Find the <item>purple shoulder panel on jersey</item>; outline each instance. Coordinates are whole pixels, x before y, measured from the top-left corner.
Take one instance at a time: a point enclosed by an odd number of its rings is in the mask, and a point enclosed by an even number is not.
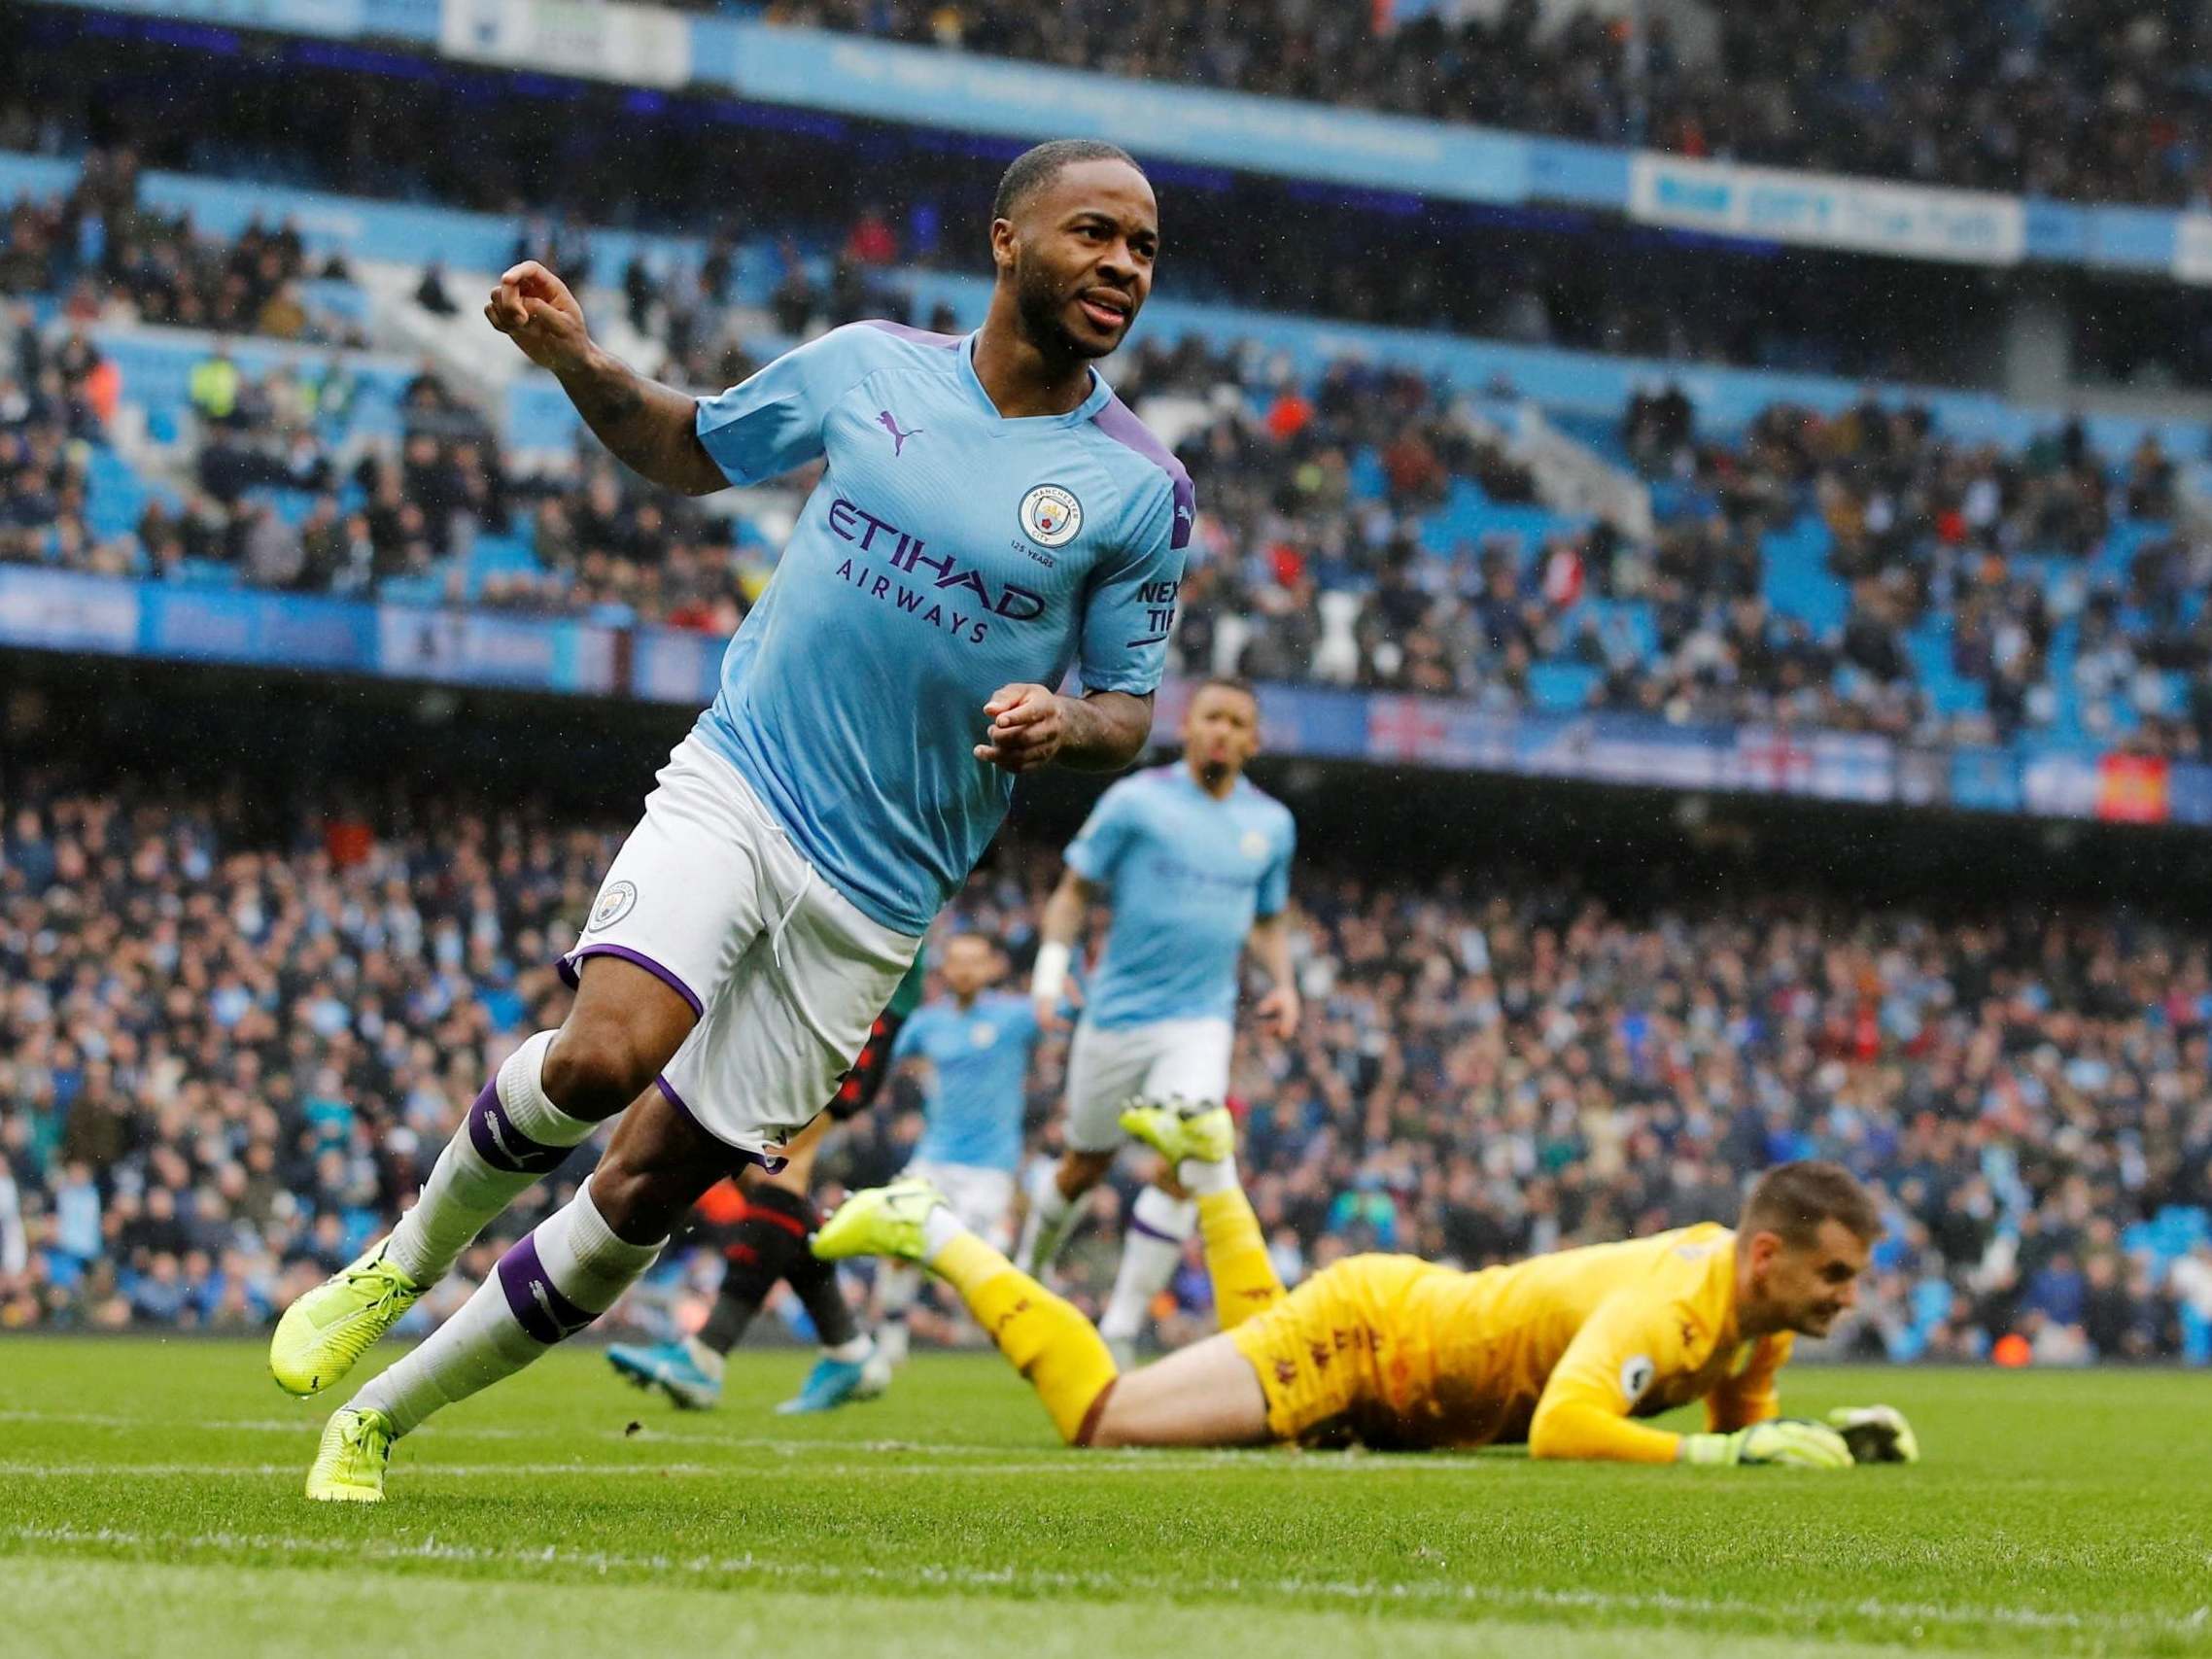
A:
[[[1168,448],[1115,396],[1091,418],[1102,432],[1150,461],[1168,475],[1173,489],[1175,520],[1171,534],[1171,549],[1187,547],[1194,524],[1194,491],[1187,470]]]
[[[882,319],[862,320],[864,326],[915,343],[949,350],[959,345],[963,336],[936,332]]]

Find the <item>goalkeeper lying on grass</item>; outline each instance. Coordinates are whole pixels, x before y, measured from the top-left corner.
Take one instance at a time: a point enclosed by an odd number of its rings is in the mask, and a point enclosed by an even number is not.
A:
[[[1775,1380],[1797,1332],[1819,1337],[1852,1303],[1880,1224],[1873,1200],[1847,1171],[1829,1162],[1793,1162],[1769,1171],[1753,1188],[1735,1231],[1710,1223],[1625,1243],[1579,1248],[1469,1274],[1402,1256],[1364,1255],[1337,1262],[1287,1295],[1272,1269],[1256,1218],[1235,1177],[1232,1123],[1226,1110],[1135,1103],[1122,1125],[1170,1158],[1196,1200],[1222,1333],[1123,1376],[1089,1322],[959,1223],[925,1180],[856,1192],[821,1228],[812,1248],[827,1260],[874,1254],[921,1262],[951,1286],[1041,1397],[1064,1439],[1080,1446],[1219,1446],[1289,1441],[1412,1449],[1526,1441],[1534,1458],[1849,1468],[1856,1461],[1916,1461],[1918,1449],[1902,1416],[1885,1406],[1836,1412],[1827,1424],[1780,1419]],[[1703,1398],[1711,1433],[1678,1434],[1633,1422]]]

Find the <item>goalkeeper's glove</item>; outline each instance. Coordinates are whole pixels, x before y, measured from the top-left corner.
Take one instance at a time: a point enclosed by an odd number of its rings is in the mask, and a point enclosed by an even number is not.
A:
[[[1902,1413],[1884,1404],[1865,1407],[1832,1409],[1825,1421],[1841,1434],[1856,1463],[1917,1463],[1920,1458],[1916,1435]]]
[[[1693,1434],[1682,1436],[1681,1462],[1702,1465],[1778,1465],[1810,1469],[1840,1469],[1852,1467],[1852,1454],[1843,1435],[1831,1427],[1807,1420],[1784,1419],[1763,1422],[1730,1434]]]

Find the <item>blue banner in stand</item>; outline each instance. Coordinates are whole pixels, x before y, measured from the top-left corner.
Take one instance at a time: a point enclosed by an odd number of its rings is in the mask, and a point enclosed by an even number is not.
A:
[[[2212,826],[2212,766],[2177,762],[2165,771],[2163,793],[2119,801],[2115,778],[2125,759],[2077,746],[2024,742],[2004,747],[1903,749],[1881,736],[1756,726],[1678,726],[1637,714],[1500,712],[1447,700],[1267,683],[1259,689],[1271,751],[1287,756],[1687,790],[1782,795],[1821,801],[1893,803],[1991,812]],[[479,611],[369,604],[116,579],[20,567],[0,567],[0,646],[274,667],[537,692],[623,696],[693,710],[713,699],[726,641],[722,637],[649,626],[632,631]],[[1178,726],[1194,682],[1170,678],[1159,694],[1155,727],[1164,733]]]
[[[885,121],[1021,138],[1093,137],[1123,145],[1145,156],[1469,201],[1520,202],[1529,195],[1529,140],[1515,133],[1261,96],[1139,81],[982,55],[752,22],[707,18],[694,20],[690,68],[695,79],[724,85],[744,97]]]

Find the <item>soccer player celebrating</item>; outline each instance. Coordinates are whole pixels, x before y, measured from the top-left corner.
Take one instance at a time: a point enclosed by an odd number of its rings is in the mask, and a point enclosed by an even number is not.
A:
[[[832,1124],[848,1122],[871,1106],[889,1068],[889,1054],[906,1020],[919,1001],[926,967],[918,954],[823,1113],[791,1142],[781,1170],[749,1165],[704,1196],[698,1210],[703,1219],[726,1232],[724,1275],[705,1326],[694,1335],[658,1344],[614,1344],[606,1352],[614,1371],[640,1387],[656,1388],[680,1409],[710,1409],[719,1403],[727,1355],[738,1344],[779,1280],[790,1284],[814,1328],[822,1351],[797,1395],[776,1407],[780,1415],[818,1413],[877,1391],[867,1385],[878,1347],[858,1329],[832,1265],[813,1256],[808,1246],[820,1219],[810,1195],[814,1159]]]
[[[962,1226],[923,1180],[855,1193],[824,1226],[813,1248],[827,1259],[881,1253],[922,1262],[953,1288],[1039,1394],[1064,1439],[1076,1446],[1213,1446],[1353,1440],[1383,1449],[1468,1447],[1525,1440],[1535,1458],[1845,1468],[1856,1461],[1916,1461],[1918,1449],[1902,1416],[1886,1406],[1836,1412],[1826,1424],[1780,1419],[1776,1381],[1796,1333],[1819,1336],[1851,1305],[1881,1225],[1873,1199],[1840,1165],[1807,1160],[1773,1168],[1752,1187],[1734,1230],[1709,1223],[1632,1241],[1564,1251],[1469,1273],[1401,1256],[1361,1255],[1338,1261],[1286,1296],[1235,1174],[1228,1113],[1140,1103],[1123,1114],[1123,1126],[1174,1160],[1197,1202],[1222,1332],[1145,1368],[1121,1376],[1105,1343],[1080,1314]],[[1633,1421],[1703,1399],[1710,1432],[1676,1434]]]
[[[1027,997],[991,990],[1006,967],[996,943],[979,934],[962,932],[947,941],[942,966],[949,996],[924,1004],[904,1026],[892,1051],[894,1064],[914,1059],[926,1061],[925,1126],[906,1173],[928,1180],[963,1225],[1003,1251],[1009,1243],[1016,1172],[1020,1162],[1027,1070],[1041,1032]],[[909,1344],[908,1315],[919,1288],[920,1272],[906,1263],[887,1264],[879,1282],[877,1341],[884,1371],[906,1361]]]
[[[1002,177],[989,234],[996,283],[982,329],[962,339],[883,324],[847,325],[787,354],[740,386],[703,400],[644,379],[594,343],[577,301],[555,274],[528,260],[504,273],[485,316],[560,383],[604,445],[650,481],[699,495],[825,462],[769,588],[729,645],[719,696],[671,756],[565,963],[578,993],[564,1025],[527,1040],[484,1089],[394,1233],[288,1309],[271,1341],[270,1367],[280,1385],[302,1397],[329,1388],[513,1198],[611,1117],[623,1120],[582,1192],[512,1248],[462,1310],[331,1417],[306,1486],[312,1499],[379,1501],[391,1445],[436,1410],[511,1374],[588,1324],[646,1269],[685,1210],[738,1163],[774,1161],[830,1097],[940,910],[1003,820],[1017,776],[1050,764],[1109,771],[1128,764],[1146,742],[1194,504],[1187,475],[1090,366],[1119,346],[1149,293],[1158,242],[1156,200],[1142,170],[1111,145],[1066,140],[1024,153]],[[1054,690],[1074,666],[1083,696]]]
[[[1041,1020],[1056,1023],[1073,948],[1089,906],[1101,900],[1112,908],[1112,927],[1069,1052],[1065,1156],[1034,1185],[1020,1259],[1026,1272],[1042,1277],[1071,1229],[1077,1201],[1103,1178],[1123,1142],[1116,1115],[1130,1096],[1222,1100],[1227,1092],[1240,957],[1248,946],[1273,982],[1257,1011],[1280,1038],[1294,1035],[1300,1013],[1283,919],[1296,829],[1289,811],[1242,776],[1260,742],[1258,698],[1243,682],[1216,678],[1196,690],[1183,721],[1184,760],[1123,779],[1104,793],[1065,855],[1066,873],[1044,912],[1031,993]],[[1098,1329],[1124,1360],[1144,1326],[1150,1304],[1167,1283],[1196,1224],[1196,1210],[1168,1170],[1140,1192],[1132,1207],[1117,1277]]]

